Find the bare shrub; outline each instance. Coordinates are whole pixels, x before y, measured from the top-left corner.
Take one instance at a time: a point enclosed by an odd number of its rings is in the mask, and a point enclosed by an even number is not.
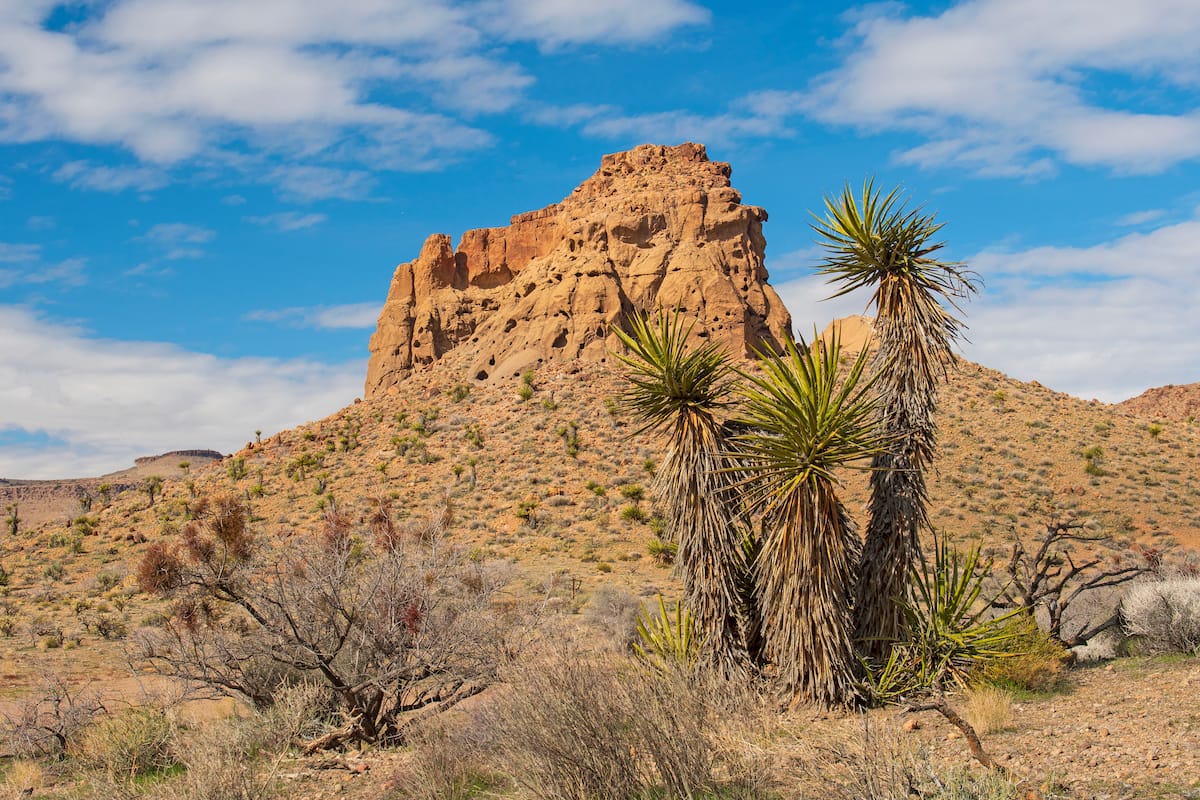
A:
[[[628,651],[637,636],[637,619],[641,604],[638,598],[629,592],[621,589],[609,587],[602,587],[593,592],[584,612],[584,617],[586,621],[604,633],[606,641],[619,651]]]
[[[1067,647],[1082,645],[1099,634],[1120,627],[1120,616],[1112,588],[1134,581],[1156,565],[1150,558],[1135,559],[1132,553],[1118,550],[1110,536],[1090,530],[1085,524],[1068,519],[1052,518],[1045,523],[1044,533],[1027,547],[1020,537],[1014,535],[1011,555],[1005,567],[1004,582],[992,605],[1002,609],[1024,608],[1031,615],[1044,617],[1048,633]],[[1089,555],[1077,558],[1072,553],[1073,544],[1088,550]],[[1089,614],[1070,614],[1073,605],[1077,609],[1090,604]]]
[[[398,796],[415,800],[465,800],[479,796],[483,790],[506,788],[510,781],[492,769],[494,749],[490,732],[483,729],[476,715],[466,714],[450,719],[439,717],[417,727],[410,738],[410,757],[406,767],[394,779],[393,786],[401,792]]]
[[[781,797],[801,797],[807,800],[910,800],[915,797],[937,800],[1016,800],[1019,788],[1010,776],[997,771],[984,772],[961,770],[940,774],[931,763],[928,752],[918,747],[913,738],[892,725],[874,723],[864,716],[858,722],[839,731],[822,731],[821,740],[813,745],[789,766],[787,777],[789,789],[781,793]]]
[[[52,675],[46,678],[40,689],[31,695],[18,701],[11,712],[5,712],[1,727],[4,736],[8,739],[11,752],[19,756],[62,757],[84,729],[94,720],[106,712],[97,694],[86,690],[76,690],[60,677]]]
[[[407,722],[423,714],[443,710],[479,692],[493,681],[498,667],[519,645],[514,616],[499,613],[492,603],[501,573],[472,563],[436,536],[426,541],[378,547],[373,536],[359,537],[345,515],[330,511],[321,536],[268,540],[254,535],[236,499],[220,498],[206,505],[169,550],[150,553],[138,572],[145,588],[175,599],[174,616],[159,630],[143,631],[140,640],[144,661],[162,673],[200,683],[217,692],[245,697],[261,710],[274,704],[282,688],[305,680],[324,684],[344,724],[308,744],[313,750],[355,742],[402,743]],[[165,567],[151,570],[149,560]]]
[[[1130,588],[1122,602],[1121,611],[1124,632],[1134,638],[1139,651],[1149,654],[1158,653],[1185,653],[1200,654],[1200,578],[1174,578],[1161,581],[1137,584]]]

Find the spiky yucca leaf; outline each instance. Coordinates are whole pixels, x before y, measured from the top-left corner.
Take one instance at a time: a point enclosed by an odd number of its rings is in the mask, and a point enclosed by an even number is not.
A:
[[[687,342],[696,322],[685,323],[682,313],[659,311],[655,321],[637,313],[628,322],[630,332],[614,331],[630,352],[618,356],[628,368],[630,387],[623,399],[642,422],[638,432],[655,430],[668,436],[665,458],[655,473],[652,489],[663,505],[664,540],[677,546],[673,566],[684,587],[684,602],[695,616],[696,626],[705,644],[701,660],[731,677],[747,669],[746,620],[739,591],[743,570],[739,546],[743,525],[726,454],[726,433],[715,414],[729,403],[733,374],[726,354],[710,342],[693,349]]]
[[[686,322],[680,311],[669,313],[660,308],[653,322],[647,314],[633,313],[628,319],[629,332],[613,326],[612,331],[629,350],[629,354],[617,353],[617,358],[628,367],[627,379],[632,385],[622,398],[633,413],[643,421],[635,434],[657,429],[664,432],[673,427],[691,422],[693,413],[707,416],[728,403],[733,373],[726,353],[715,343],[709,342],[695,349],[689,348],[688,339],[697,321]]]
[[[662,672],[680,669],[688,670],[696,663],[701,651],[702,639],[697,633],[694,619],[682,602],[677,603],[673,613],[667,610],[662,594],[658,596],[658,614],[640,610],[637,619],[637,632],[640,641],[633,644],[633,652],[656,670]]]
[[[978,542],[961,554],[942,537],[938,537],[933,564],[922,558],[914,576],[914,598],[904,606],[911,631],[911,646],[921,665],[924,684],[932,686],[945,680],[965,687],[970,673],[990,660],[1014,655],[1011,643],[1021,632],[1007,623],[1024,609],[1015,609],[998,616],[991,616],[991,603],[980,599],[991,570],[991,562],[982,560]]]
[[[861,354],[840,377],[841,347],[836,332],[830,342],[819,342],[813,347],[789,341],[785,354],[761,353],[761,376],[746,375],[742,422],[750,431],[736,437],[740,469],[747,475],[742,483],[751,502],[763,512],[764,533],[755,564],[762,652],[776,667],[783,689],[795,700],[810,700],[826,705],[849,705],[859,701],[858,666],[852,644],[851,594],[859,546],[854,525],[837,496],[835,470],[867,458],[885,444],[874,429],[874,401],[862,377],[866,358]]]

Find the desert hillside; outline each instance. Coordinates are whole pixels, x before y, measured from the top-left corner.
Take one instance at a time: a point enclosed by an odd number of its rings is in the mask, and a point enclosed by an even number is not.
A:
[[[470,564],[505,568],[504,607],[538,604],[552,630],[596,641],[615,601],[680,596],[661,539],[652,481],[665,452],[661,438],[636,434],[611,328],[632,311],[676,307],[697,320],[692,341],[719,341],[743,370],[753,371],[752,348],[777,343],[791,323],[763,268],[762,209],[742,204],[725,164],[711,162],[698,144],[670,148],[646,146],[604,158],[599,171],[558,205],[514,217],[510,227],[467,232],[455,249],[445,235],[432,235],[416,258],[397,267],[374,337],[365,397],[322,419],[256,439],[231,456],[202,452],[167,453],[103,478],[60,482],[0,482],[0,497],[19,506],[20,518],[0,541],[0,642],[8,711],[50,674],[72,687],[99,687],[122,700],[166,685],[129,654],[137,633],[162,628],[173,606],[140,590],[137,561],[157,544],[175,542],[209,499],[229,497],[246,506],[251,534],[273,542],[323,535],[335,509],[361,539],[380,517],[421,542],[435,529]],[[1031,543],[1051,520],[1072,520],[1112,542],[1111,555],[1145,564],[1193,564],[1200,541],[1200,488],[1192,478],[1200,455],[1200,428],[1178,390],[1115,406],[1089,402],[961,360],[939,396],[939,454],[929,484],[931,526],[958,545],[982,541],[986,554],[1003,556],[1017,539]],[[1013,706],[1019,718],[997,729],[996,747],[1014,771],[1046,777],[1031,788],[1034,797],[1169,796],[1195,779],[1157,771],[1194,771],[1200,726],[1191,712],[1177,711],[1197,679],[1194,659],[1183,662],[1133,662],[1129,678],[1102,666],[1082,673],[1068,689],[1054,679]],[[292,758],[285,774],[303,797],[376,796],[379,786],[406,797],[386,776],[404,774],[409,755],[383,752],[318,761]],[[911,724],[893,709],[870,718],[902,739],[910,734],[939,765],[965,766],[963,745],[941,721]],[[819,741],[848,719],[802,707],[789,716],[767,713],[777,739],[799,747],[810,728]],[[865,521],[866,471],[848,469],[840,477],[851,514]],[[869,319],[846,321],[843,339],[851,349],[868,345]],[[1121,701],[1142,727],[1110,712],[1124,679],[1140,681]],[[1102,794],[1124,785],[1160,794]],[[352,779],[374,768],[381,782]],[[1165,734],[1151,714],[1169,717]],[[1062,669],[1058,649],[1046,661]]]

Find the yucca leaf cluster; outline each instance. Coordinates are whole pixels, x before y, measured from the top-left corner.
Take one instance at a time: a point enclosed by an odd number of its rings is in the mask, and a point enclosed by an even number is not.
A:
[[[668,448],[652,488],[664,507],[664,538],[679,545],[675,566],[701,645],[697,664],[718,664],[726,673],[769,663],[790,698],[832,705],[856,703],[867,694],[864,668],[887,671],[915,652],[923,652],[938,678],[957,676],[973,658],[987,657],[986,637],[962,637],[978,623],[978,585],[969,579],[981,567],[975,554],[962,564],[939,552],[957,573],[937,579],[967,590],[960,594],[914,579],[922,560],[920,534],[928,529],[926,476],[935,455],[937,390],[955,362],[953,347],[963,329],[954,303],[977,290],[973,277],[961,264],[939,260],[941,223],[921,209],[910,210],[898,190],[883,194],[868,180],[859,196],[849,188],[825,201],[825,214],[814,226],[826,255],[820,271],[836,285],[834,297],[869,288],[876,317],[873,344],[851,359],[844,357],[837,334],[811,343],[783,336],[783,350],[763,349],[752,369],[736,368],[716,344],[692,335],[696,324],[679,312],[632,316],[617,334],[628,351],[620,356],[628,369],[627,409],[640,421],[636,434],[665,434]],[[839,497],[842,469],[871,469],[871,497],[865,541]]]

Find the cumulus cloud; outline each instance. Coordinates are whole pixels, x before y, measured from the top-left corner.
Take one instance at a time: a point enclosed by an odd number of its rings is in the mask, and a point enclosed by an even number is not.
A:
[[[1200,220],[1191,220],[1082,247],[1037,247],[1021,250],[989,249],[968,258],[967,263],[987,281],[979,298],[963,307],[970,341],[964,345],[964,356],[1023,380],[1036,380],[1079,397],[1114,402],[1133,396],[1152,386],[1200,380],[1200,317],[1170,310],[1200,307],[1200,290],[1191,273],[1200,259]],[[814,321],[822,328],[830,319],[864,311],[869,296],[863,291],[834,301],[822,302],[830,293],[829,285],[815,275],[781,283],[777,289],[792,312],[799,332],[808,335]]]
[[[1193,95],[1200,63],[1200,6],[1189,0],[1147,0],[1143,2],[1106,4],[1100,12],[1090,0],[967,0],[935,16],[908,16],[898,4],[882,4],[853,20],[842,65],[820,77],[806,95],[795,97],[796,105],[818,120],[873,129],[913,131],[928,141],[899,155],[902,162],[924,166],[961,165],[986,174],[1038,176],[1054,169],[1057,161],[1127,172],[1154,172],[1200,155],[1200,114]],[[1091,81],[1098,74],[1117,74],[1131,82],[1120,108],[1110,105]],[[1162,101],[1167,86],[1181,94],[1174,105]]]
[[[174,449],[209,448],[230,452],[245,443],[256,429],[276,431],[327,415],[351,402],[361,391],[365,363],[325,364],[308,361],[259,358],[221,358],[163,343],[100,340],[75,327],[52,322],[24,308],[0,305],[0,336],[7,345],[0,349],[0,432],[19,440],[0,449],[0,476],[28,478],[50,478],[98,474],[130,466],[135,457]]]
[[[78,19],[65,26],[52,22],[57,4],[51,0],[0,4],[0,143],[56,140],[122,148],[143,163],[131,168],[98,167],[78,162],[63,166],[58,177],[74,186],[109,191],[157,189],[166,180],[164,167],[190,160],[223,163],[250,150],[244,165],[267,171],[282,160],[304,167],[340,170],[349,184],[283,170],[273,173],[287,192],[314,197],[360,195],[367,181],[354,174],[353,164],[396,170],[430,169],[465,151],[488,146],[493,138],[461,115],[507,111],[520,101],[533,81],[507,45],[524,41],[551,48],[583,44],[646,44],[681,26],[707,23],[710,13],[687,0],[636,0],[583,4],[549,0],[313,0],[299,4],[289,0],[126,0],[78,6]]]

